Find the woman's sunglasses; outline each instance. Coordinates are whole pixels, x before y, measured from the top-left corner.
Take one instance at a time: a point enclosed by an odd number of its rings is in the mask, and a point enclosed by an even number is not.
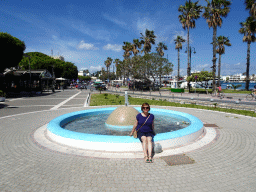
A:
[[[141,107],[144,109],[149,109],[149,107]]]

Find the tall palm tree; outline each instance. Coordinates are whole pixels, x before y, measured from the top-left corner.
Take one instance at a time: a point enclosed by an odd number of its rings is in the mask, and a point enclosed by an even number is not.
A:
[[[154,35],[154,31],[152,31],[154,30],[150,31],[147,29],[146,28],[145,35],[141,34],[143,33],[140,33],[141,35],[140,39],[143,39],[141,40],[141,44],[143,44],[144,45],[142,51],[141,49],[141,53],[144,52],[144,54],[148,54],[151,50],[151,44],[155,44],[155,40],[156,36]]]
[[[187,71],[187,76],[190,76],[191,72],[190,59],[190,53],[189,36],[190,28],[195,28],[195,20],[199,18],[202,11],[201,10],[203,7],[199,5],[198,6],[198,1],[194,3],[189,0],[190,1],[186,1],[185,5],[180,5],[178,11],[182,13],[183,14],[179,15],[179,21],[181,22],[183,29],[187,29],[187,48],[188,52],[187,57],[188,62]],[[190,85],[188,81],[189,92],[190,90]]]
[[[247,10],[248,8],[251,15],[252,16],[253,16],[255,20],[256,18],[256,0],[245,0],[246,8]]]
[[[213,60],[213,67],[212,65],[213,71],[213,91],[217,90],[216,89],[216,84],[215,80],[216,74],[216,60],[217,60],[216,56],[216,52],[217,40],[216,42],[217,29],[218,25],[220,28],[222,24],[222,18],[220,17],[227,17],[228,12],[229,14],[231,2],[228,0],[210,0],[212,1],[206,0],[208,6],[204,7],[205,11],[203,14],[203,16],[208,24],[209,28],[213,27],[213,57],[212,62]]]
[[[174,39],[176,45],[175,48],[176,49],[178,50],[178,81],[179,83],[180,75],[180,51],[182,48],[182,43],[186,42],[185,41],[182,36],[177,36],[176,39]],[[178,86],[179,88],[179,84],[178,82]]]
[[[188,54],[187,59],[188,57],[188,62],[187,75],[190,76],[191,69],[189,55],[189,36],[190,28],[195,28],[195,20],[199,18],[200,17],[200,13],[202,8],[202,6],[198,5],[198,1],[194,3],[189,0],[190,1],[186,1],[185,6],[181,5],[178,10],[178,11],[182,13],[183,14],[179,15],[179,21],[181,22],[183,29],[187,29],[187,46]]]
[[[142,45],[140,41],[138,40],[140,39],[133,39],[132,50],[132,51],[135,57],[139,52],[138,48],[141,49],[141,45]]]
[[[162,57],[164,56],[164,51],[162,50],[167,50],[168,49],[166,45],[164,43],[160,42],[159,41],[157,48],[156,46],[156,50],[159,56]],[[161,84],[161,78],[162,74],[160,73],[159,72],[160,78],[160,86]],[[162,71],[162,65],[158,66],[160,67],[160,71]]]
[[[245,22],[241,22],[240,24],[242,28],[239,29],[239,33],[243,34],[244,35],[243,40],[243,42],[247,42],[247,56],[246,73],[246,87],[245,85],[246,90],[249,90],[249,76],[250,58],[250,44],[253,42],[255,42],[256,23],[256,21],[252,18],[254,17],[248,17]]]
[[[106,66],[107,67],[108,79],[109,81],[109,68],[112,63],[113,59],[109,57],[108,57],[106,61],[104,63]]]
[[[219,55],[218,73],[218,81],[217,85],[220,86],[220,79],[221,63],[221,55],[224,54],[225,54],[225,45],[227,46],[231,46],[231,44],[229,38],[224,36],[218,36],[216,40],[217,41],[217,45],[218,47],[216,51]]]
[[[132,54],[133,46],[130,42],[122,42],[124,43],[124,47],[123,45],[122,47],[124,51],[124,56],[123,54],[124,59],[124,63],[123,61],[124,67],[124,79],[126,76],[126,71],[129,71],[127,63],[130,56]],[[128,79],[127,78],[126,84],[128,83]]]
[[[118,77],[118,72],[120,72],[120,65],[119,67],[120,63],[120,59],[116,58],[118,59],[115,59],[113,63],[115,63],[116,71],[116,77]]]
[[[165,55],[164,54],[163,50],[167,50],[168,49],[166,45],[164,43],[160,42],[159,41],[158,47],[157,45],[156,50],[161,57]]]

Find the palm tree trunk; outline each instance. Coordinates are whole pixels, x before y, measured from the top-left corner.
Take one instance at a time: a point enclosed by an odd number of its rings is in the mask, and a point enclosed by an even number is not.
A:
[[[218,81],[217,85],[220,86],[220,79],[221,65],[221,54],[219,54],[219,58],[218,71]]]
[[[178,48],[178,87],[179,89],[179,85],[180,71],[180,50]]]
[[[216,74],[216,58],[217,60],[216,55],[216,38],[217,30],[217,26],[214,26],[213,29],[213,61],[212,59],[213,63],[213,67],[212,65],[213,71],[213,91],[217,90],[216,89],[216,84],[215,80]]]
[[[108,75],[108,83],[109,81],[109,67],[107,67]]]
[[[250,42],[247,42],[247,60],[246,75],[246,87],[245,87],[248,92],[249,89],[249,82],[250,82],[249,78],[249,74],[250,60]]]
[[[188,60],[187,73],[188,78],[190,75],[190,60],[189,56],[190,56],[189,41],[189,28],[188,26],[187,40],[187,58]],[[188,80],[187,84],[188,82],[187,86],[188,84],[189,91],[190,93],[190,83]]]

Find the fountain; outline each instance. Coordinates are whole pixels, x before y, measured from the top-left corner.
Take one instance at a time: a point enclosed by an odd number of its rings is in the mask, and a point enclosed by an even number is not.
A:
[[[134,107],[128,106],[128,98],[126,92],[126,102],[125,106],[116,107],[100,108],[85,110],[66,114],[56,118],[49,122],[47,126],[47,134],[49,138],[58,143],[82,149],[103,151],[130,152],[142,151],[142,147],[140,141],[132,137],[128,136],[135,121],[135,116],[141,111],[140,107]],[[155,115],[155,127],[157,127],[157,117],[162,118],[161,123],[165,120],[169,123],[168,117],[177,119],[173,122],[172,126],[182,124],[187,126],[176,130],[169,130],[163,129],[161,133],[156,130],[157,134],[154,138],[154,142],[160,144],[163,149],[184,145],[195,140],[200,136],[201,136],[204,130],[203,123],[197,118],[191,115],[184,113],[165,109],[151,108],[150,112]],[[69,130],[65,127],[71,123],[75,123],[75,129],[77,128],[76,121],[84,118],[87,122],[82,124],[86,127],[90,125],[88,133],[75,130]],[[103,115],[109,118],[101,124],[99,123],[100,119],[104,121]],[[101,130],[106,133],[97,133]]]

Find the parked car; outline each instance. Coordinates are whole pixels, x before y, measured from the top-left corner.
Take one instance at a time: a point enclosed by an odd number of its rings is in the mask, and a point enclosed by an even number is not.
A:
[[[87,89],[86,85],[80,85],[82,84],[78,85],[78,87],[76,88],[81,89]]]

